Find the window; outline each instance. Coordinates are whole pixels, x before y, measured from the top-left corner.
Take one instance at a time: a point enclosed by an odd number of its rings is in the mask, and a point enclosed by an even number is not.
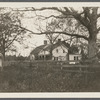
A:
[[[57,61],[58,61],[58,57],[54,57],[54,60]]]
[[[65,53],[65,50],[63,50],[63,53]]]
[[[56,61],[58,61],[58,57],[56,57]]]
[[[76,60],[76,57],[74,55],[74,60]]]
[[[74,56],[74,60],[78,60],[78,56]]]
[[[58,53],[58,49],[56,49],[57,54]]]
[[[42,59],[44,59],[44,55],[43,54]]]

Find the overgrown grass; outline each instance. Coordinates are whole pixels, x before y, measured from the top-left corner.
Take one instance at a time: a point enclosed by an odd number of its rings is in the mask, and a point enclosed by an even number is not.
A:
[[[17,64],[13,64],[9,66],[4,67],[4,69],[1,73],[0,71],[0,92],[77,92],[93,92],[97,91],[96,92],[100,91],[100,77],[99,79],[100,73],[90,74],[87,75],[87,78],[86,75],[87,74],[75,73],[70,73],[65,71],[67,70],[63,69],[61,70],[59,66],[55,65],[53,66],[50,64],[42,63],[38,64],[38,67],[36,64],[30,65],[29,63],[26,67],[26,64],[18,62]]]

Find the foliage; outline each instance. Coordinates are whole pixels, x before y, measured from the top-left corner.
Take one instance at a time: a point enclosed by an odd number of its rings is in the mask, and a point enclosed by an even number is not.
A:
[[[86,85],[85,75],[87,74],[73,73],[67,72],[66,69],[60,69],[60,66],[52,64],[52,62],[47,63],[45,62],[34,62],[34,63],[30,68],[29,63],[27,66],[27,63],[23,62],[16,62],[16,64],[14,64],[4,67],[4,69],[0,74],[0,91],[3,92],[83,92],[100,91],[100,86],[99,84],[100,80],[99,75],[100,73],[98,73],[98,78],[96,73],[94,74],[88,74],[88,82]],[[95,69],[99,71],[100,69]],[[38,63],[38,67],[37,65]]]
[[[96,38],[98,33],[99,33],[100,29],[99,25],[98,24],[98,18],[100,18],[99,7],[80,7],[80,9],[76,9],[72,7],[43,7],[39,9],[37,8],[32,7],[31,11],[44,11],[44,10],[48,11],[48,10],[52,11],[56,11],[57,14],[58,12],[58,16],[54,14],[49,15],[51,16],[46,17],[44,16],[45,19],[51,18],[60,19],[60,20],[63,19],[65,20],[71,18],[72,21],[73,19],[79,24],[76,24],[77,28],[76,29],[74,24],[74,28],[73,26],[74,30],[71,34],[71,31],[68,32],[66,29],[68,29],[65,25],[65,29],[61,30],[64,27],[61,27],[65,24],[60,24],[59,31],[58,29],[58,25],[59,27],[58,23],[56,28],[57,30],[52,32],[42,31],[41,34],[48,34],[57,33],[62,34],[73,37],[82,38],[86,40],[87,42],[88,40],[89,48],[88,57],[91,58],[95,57],[95,55],[97,52]],[[79,34],[76,30],[80,28],[81,33],[80,31]],[[69,25],[71,25],[72,24],[70,20],[69,23],[70,21]],[[83,32],[82,30],[86,31],[87,32]],[[66,21],[62,21],[65,22],[66,24]],[[59,21],[58,22],[59,24]]]
[[[20,18],[17,16],[19,16],[17,12],[16,13],[11,10],[13,9],[3,8],[2,7],[0,14],[0,24],[1,22],[0,27],[0,49],[5,57],[5,52],[6,52],[11,49],[11,46],[13,46],[13,42],[16,41],[21,42],[23,38],[23,34],[25,33],[25,30],[21,28],[20,29],[21,23]]]
[[[69,51],[68,50],[69,54],[75,54],[79,52],[79,50],[77,46],[73,45],[68,49]]]
[[[5,61],[24,61],[30,58],[27,57],[19,56],[12,55],[14,56],[8,55],[10,56],[6,56]]]

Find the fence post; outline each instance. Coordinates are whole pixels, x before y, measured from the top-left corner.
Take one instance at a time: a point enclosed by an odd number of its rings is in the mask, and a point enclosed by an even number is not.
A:
[[[86,66],[86,70],[85,79],[85,83],[87,86],[88,80],[88,71]]]
[[[3,70],[4,60],[2,53],[0,53],[0,71],[2,71]]]

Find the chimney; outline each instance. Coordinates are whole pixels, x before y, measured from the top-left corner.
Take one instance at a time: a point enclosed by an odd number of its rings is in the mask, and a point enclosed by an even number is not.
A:
[[[61,39],[58,39],[58,43],[62,42],[61,41]]]
[[[44,45],[47,45],[47,40],[44,40]]]

